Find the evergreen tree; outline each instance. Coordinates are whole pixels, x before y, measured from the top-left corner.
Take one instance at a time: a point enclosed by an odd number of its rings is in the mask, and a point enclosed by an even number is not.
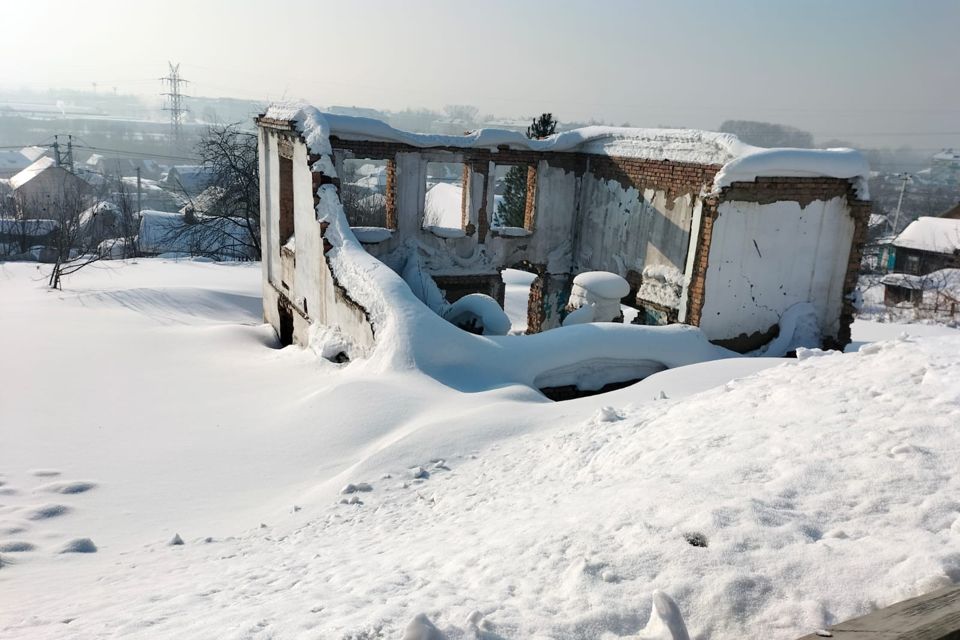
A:
[[[551,113],[545,113],[533,120],[531,126],[528,127],[526,133],[527,137],[533,139],[542,139],[554,134],[558,123],[553,117]]]
[[[502,201],[500,201],[497,210],[497,226],[514,227],[523,227],[524,223],[527,187],[527,166],[517,165],[510,168],[505,177],[505,188]]]
[[[524,223],[527,191],[527,176],[528,170],[526,166],[518,165],[510,168],[505,177],[505,189],[502,200],[496,210],[495,221],[495,226],[523,227]],[[557,122],[550,113],[545,113],[532,121],[526,132],[527,137],[533,139],[540,139],[548,137],[556,132]]]

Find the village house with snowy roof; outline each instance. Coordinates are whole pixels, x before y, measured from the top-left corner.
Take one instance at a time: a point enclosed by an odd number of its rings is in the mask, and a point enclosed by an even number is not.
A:
[[[321,113],[310,106],[275,106],[257,119],[259,129],[265,317],[286,343],[308,344],[311,324],[335,328],[346,340],[363,345],[375,344],[378,312],[361,302],[366,293],[344,257],[347,246],[361,248],[406,281],[426,305],[440,312],[471,294],[483,294],[503,305],[502,269],[517,268],[534,274],[528,302],[528,334],[561,326],[567,314],[575,277],[586,272],[609,272],[625,280],[622,303],[636,310],[635,323],[653,325],[683,323],[696,326],[714,343],[745,353],[765,346],[802,314],[816,328],[819,345],[842,348],[850,339],[854,293],[870,208],[866,189],[867,163],[856,150],[761,149],[744,144],[733,135],[692,130],[585,127],[534,141],[515,131],[483,129],[463,135],[428,135],[403,132],[377,120]],[[343,201],[344,175],[356,173],[356,165],[383,166],[382,208],[374,225]],[[526,177],[525,206],[519,226],[503,226],[496,215],[500,175],[518,166]],[[431,209],[433,200],[443,200],[439,213]]]
[[[19,217],[28,218],[50,218],[55,217],[68,200],[74,199],[90,190],[87,183],[79,177],[56,163],[55,159],[43,156],[8,180],[12,190]]]
[[[944,217],[959,209],[955,207],[940,217],[920,217],[908,225],[892,242],[895,252],[893,271],[880,281],[884,286],[884,303],[891,306],[907,303],[917,307],[925,306],[940,310],[946,308],[953,314],[960,296],[960,217]]]

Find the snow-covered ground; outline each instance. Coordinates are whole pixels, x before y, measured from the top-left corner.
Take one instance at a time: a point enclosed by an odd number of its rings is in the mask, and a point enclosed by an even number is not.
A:
[[[856,353],[825,355],[804,351],[798,360],[731,358],[664,371],[621,391],[555,404],[519,384],[468,394],[414,371],[372,374],[360,364],[334,365],[296,347],[278,349],[271,330],[260,323],[260,266],[144,260],[97,264],[69,278],[62,293],[47,291],[36,265],[0,263],[0,638],[396,638],[418,614],[425,614],[448,639],[670,637],[665,628],[644,630],[655,589],[673,596],[693,638],[791,638],[960,578],[960,331],[939,328],[940,337],[904,338],[898,325],[855,323]],[[510,307],[525,283],[508,281],[507,310],[517,329],[524,316]]]

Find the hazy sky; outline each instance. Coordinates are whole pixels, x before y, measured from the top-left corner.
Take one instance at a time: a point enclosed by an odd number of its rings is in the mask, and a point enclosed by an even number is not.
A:
[[[0,83],[6,86],[91,88],[91,83],[125,92],[156,95],[168,60],[179,61],[191,94],[262,99],[303,98],[325,105],[336,104],[395,108],[473,103],[484,112],[510,117],[552,111],[563,120],[601,119],[647,126],[668,125],[714,128],[727,118],[766,120],[811,129],[819,140],[837,137],[860,143],[938,148],[960,143],[960,0],[688,0],[639,1],[403,0],[324,1],[316,0],[165,0],[150,3],[131,0],[30,0],[3,3],[4,35],[0,40]]]

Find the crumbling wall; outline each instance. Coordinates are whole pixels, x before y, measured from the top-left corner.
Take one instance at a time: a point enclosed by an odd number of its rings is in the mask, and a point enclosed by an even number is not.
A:
[[[318,323],[334,328],[360,349],[374,346],[372,327],[363,309],[354,303],[336,282],[325,258],[326,251],[322,225],[317,222],[315,210],[319,174],[311,172],[312,162],[306,146],[296,133],[274,124],[274,128],[260,128],[261,234],[264,249],[262,261],[264,277],[264,319],[281,333],[282,315],[293,316],[293,342],[302,346],[309,345],[311,324]],[[288,241],[281,237],[280,211],[283,197],[292,198],[293,224],[293,238]],[[289,158],[292,166],[291,189],[280,189],[281,175],[279,165],[281,156]]]
[[[776,335],[777,324],[785,311],[798,302],[812,303],[826,344],[839,346],[848,342],[852,308],[849,298],[855,282],[869,204],[858,199],[849,181],[829,178],[760,178],[751,183],[734,183],[711,202],[701,228],[701,257],[696,282],[692,287],[694,313],[690,314],[710,340],[741,352],[757,348]]]
[[[585,152],[473,147],[417,147],[397,141],[345,140],[329,137],[336,163],[347,157],[387,160],[387,233],[357,234],[367,251],[398,272],[413,250],[423,270],[455,298],[475,290],[501,298],[500,269],[519,266],[538,275],[529,298],[529,333],[559,326],[573,274],[588,270],[608,270],[627,278],[646,323],[684,322],[701,326],[710,338],[743,350],[769,340],[783,312],[796,302],[813,302],[829,345],[848,341],[857,264],[869,204],[858,199],[851,180],[828,178],[758,178],[752,182],[735,182],[718,193],[711,193],[721,165],[612,156]],[[265,317],[277,327],[277,307],[294,312],[295,339],[302,344],[311,321],[338,327],[360,344],[373,345],[373,328],[365,311],[337,284],[325,258],[327,249],[314,215],[315,193],[323,179],[339,187],[337,179],[309,171],[321,157],[307,154],[306,147],[288,123],[274,122],[261,129],[265,295]],[[423,229],[427,162],[464,163],[459,231]],[[523,228],[493,229],[494,179],[496,165],[529,166],[527,210]],[[295,168],[296,241],[280,247],[276,216],[278,200],[276,157],[290,138]]]

